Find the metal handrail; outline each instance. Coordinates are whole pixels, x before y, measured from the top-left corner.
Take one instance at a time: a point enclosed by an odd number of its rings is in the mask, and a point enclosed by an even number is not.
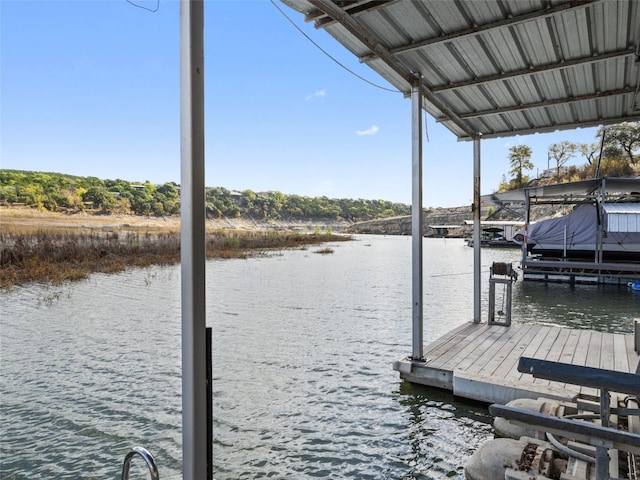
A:
[[[147,464],[152,480],[159,480],[159,474],[157,466],[155,461],[152,455],[144,448],[139,446],[134,446],[125,457],[122,471],[121,480],[128,480],[131,461],[134,455],[138,454],[144,459]]]

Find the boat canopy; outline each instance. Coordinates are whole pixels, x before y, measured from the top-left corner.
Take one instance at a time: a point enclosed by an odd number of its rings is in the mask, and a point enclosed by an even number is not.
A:
[[[584,204],[579,206],[569,214],[562,217],[549,219],[529,224],[528,232],[528,244],[538,246],[543,249],[594,250],[597,241],[598,231],[598,212],[596,206],[589,204]],[[613,250],[623,252],[635,251],[640,243],[640,231],[629,231],[605,229],[602,241],[605,250]],[[640,204],[626,204],[630,205],[636,205],[637,213],[640,214]],[[614,204],[609,204],[611,212]],[[605,226],[607,221],[605,216]]]

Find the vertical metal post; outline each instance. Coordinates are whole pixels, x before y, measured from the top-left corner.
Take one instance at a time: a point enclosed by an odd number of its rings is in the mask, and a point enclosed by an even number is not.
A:
[[[203,30],[204,5],[202,0],[180,0],[180,87],[181,110],[181,300],[182,322],[182,374],[183,480],[205,480],[207,472],[206,378],[205,261],[204,132],[204,53]]]
[[[610,461],[608,448],[600,445],[596,446],[596,480],[610,480]],[[610,400],[609,391],[604,388],[600,388],[600,410],[601,426],[606,427],[610,427]]]
[[[598,235],[597,239],[598,243],[597,248],[597,260],[600,269],[600,265],[603,261],[603,246],[605,227],[604,209],[604,205],[606,201],[606,179],[602,178],[601,185],[600,196],[596,202],[597,213],[598,223]]]
[[[207,480],[213,480],[213,386],[212,343],[212,327],[206,327],[206,379],[207,383],[206,398],[206,417],[207,435],[206,439],[207,451]]]
[[[473,319],[475,323],[480,323],[481,319],[481,201],[480,197],[481,185],[481,176],[480,137],[476,136],[473,141],[473,205],[474,227],[473,231],[474,251],[474,271],[473,275],[474,281],[474,317]]]
[[[526,271],[526,267],[528,244],[528,234],[530,219],[530,193],[528,189],[525,189],[525,202],[524,235],[522,247],[522,258],[521,267],[523,271],[523,280],[524,282]]]
[[[422,115],[420,86],[421,80],[419,76],[412,87],[411,93],[412,107],[412,297],[413,315],[412,330],[413,334],[412,343],[412,360],[423,360],[423,242],[424,222],[422,210]]]

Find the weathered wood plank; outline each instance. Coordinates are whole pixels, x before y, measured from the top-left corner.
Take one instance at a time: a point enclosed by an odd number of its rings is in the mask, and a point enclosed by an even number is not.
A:
[[[565,345],[570,335],[571,330],[566,328],[560,328],[558,335],[555,340],[551,345],[546,355],[545,359],[551,361],[558,361],[565,347]]]
[[[531,336],[531,340],[522,352],[520,352],[520,356],[534,356],[540,346],[545,340],[548,335],[555,335],[553,327],[536,325],[530,331],[529,336]],[[516,380],[521,380],[523,375],[516,371],[519,357],[514,359],[510,365],[504,367],[510,372],[510,376],[514,376]]]
[[[558,361],[565,346],[566,342],[569,337],[571,330],[566,328],[560,328],[554,341],[550,344],[545,357],[538,356],[537,358],[553,361]],[[557,382],[551,382],[548,380],[537,378],[532,381],[537,385],[539,384],[551,386],[555,388],[566,388],[565,384]]]
[[[521,340],[522,338],[526,338],[526,334],[533,327],[530,325],[513,325],[508,329],[510,330],[507,335],[501,338],[502,345],[496,350],[480,371],[480,363],[466,370],[468,374],[481,373],[486,376],[491,376],[496,375],[496,371],[503,362],[513,354],[515,348]],[[507,372],[499,373],[500,376],[505,376]]]
[[[457,341],[462,333],[468,331],[472,332],[479,327],[481,327],[481,324],[476,324],[472,322],[465,322],[455,328],[429,343],[425,347],[425,352],[440,348],[444,345],[448,345],[453,341]]]
[[[613,350],[614,360],[613,369],[617,371],[625,372],[629,372],[633,373],[629,364],[629,359],[627,354],[625,340],[624,335],[618,334],[613,334]]]
[[[586,362],[588,348],[587,347],[590,341],[592,331],[586,330],[576,330],[578,333],[578,343],[576,344],[571,363],[575,365],[579,365],[584,366]],[[588,393],[591,395],[596,395],[597,393],[595,390],[591,389],[588,390],[578,389],[584,393]],[[568,388],[573,388],[573,386],[567,385]]]
[[[600,358],[602,343],[602,339],[603,335],[602,332],[597,332],[593,331],[591,334],[590,341],[587,347],[587,354],[585,364],[585,366],[600,367]]]
[[[451,350],[451,355],[443,356],[443,361],[441,362],[436,359],[433,360],[433,366],[441,368],[445,368],[444,360],[446,363],[446,368],[453,369],[457,368],[458,364],[474,352],[478,350],[486,340],[488,338],[499,333],[497,330],[505,327],[490,327],[485,324],[481,324],[474,330],[470,336],[465,336],[465,338],[460,340],[456,346]]]
[[[600,368],[610,370],[614,370],[614,345],[613,334],[603,334],[600,352]]]
[[[510,327],[497,326],[493,326],[488,330],[488,334],[483,336],[483,342],[465,355],[455,366],[455,370],[460,371],[466,370],[480,361],[484,365],[491,356],[495,345],[498,345],[501,338],[508,334]]]
[[[543,340],[534,351],[530,355],[528,352],[527,356],[534,358],[544,359],[548,353],[551,347],[556,340],[560,332],[560,328],[550,328],[547,334],[543,339]],[[530,379],[524,380],[523,373],[520,378],[521,381],[528,381]],[[541,381],[536,384],[543,385],[544,381]],[[533,383],[533,379],[529,381]]]
[[[600,351],[602,343],[602,332],[590,331],[589,342],[584,347],[585,353],[584,366],[599,367],[600,361]],[[595,396],[599,395],[599,390],[589,387],[583,387],[579,390],[582,394]]]
[[[635,351],[635,343],[633,335],[626,335],[625,338],[625,343],[630,369],[631,373],[632,372],[640,373],[637,370],[640,359],[638,355]]]
[[[433,367],[438,368],[443,365],[449,365],[452,357],[465,345],[478,336],[478,331],[484,329],[484,325],[468,322],[458,327],[448,334],[433,342],[426,347],[424,354],[426,359]]]
[[[539,325],[531,324],[526,324],[526,328],[521,329],[521,335],[517,342],[513,347],[510,353],[504,359],[494,370],[491,375],[503,376],[506,378],[520,378],[520,374],[517,370],[517,364],[519,359],[541,333],[543,328]]]
[[[571,329],[568,337],[566,341],[563,349],[558,360],[558,361],[566,363],[572,363],[580,340],[580,335],[581,331],[577,330]]]
[[[582,365],[586,365],[587,360],[588,346],[591,341],[591,337],[593,332],[589,330],[580,330],[580,336],[579,343],[574,354],[573,364]]]

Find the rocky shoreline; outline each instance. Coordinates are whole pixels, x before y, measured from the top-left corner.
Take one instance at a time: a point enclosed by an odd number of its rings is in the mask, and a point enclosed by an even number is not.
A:
[[[425,227],[424,236],[438,236],[438,231],[430,227],[430,225],[460,225],[460,229],[450,229],[449,234],[453,236],[462,236],[464,233],[464,220],[473,220],[473,213],[470,206],[463,207],[441,208],[432,208],[423,210]],[[365,222],[361,222],[351,225],[345,229],[345,233],[358,234],[401,235],[411,235],[411,216],[400,216],[391,218],[374,220]],[[487,215],[486,209],[483,209],[483,216]]]
[[[440,232],[430,226],[445,225],[450,226],[459,224],[459,228],[449,228],[446,236],[455,237],[463,237],[471,234],[473,225],[465,225],[465,221],[473,221],[473,212],[471,206],[445,208],[443,207],[423,209],[424,221],[424,236],[430,237],[435,236],[441,236]],[[356,223],[344,228],[343,232],[353,234],[404,235],[411,235],[411,216],[401,216]],[[531,207],[530,218],[535,221],[569,213],[571,206],[563,206],[544,205]],[[491,216],[491,220],[523,220],[523,216],[519,217],[511,213],[503,212]],[[486,220],[496,206],[483,206],[481,212],[481,218]]]

